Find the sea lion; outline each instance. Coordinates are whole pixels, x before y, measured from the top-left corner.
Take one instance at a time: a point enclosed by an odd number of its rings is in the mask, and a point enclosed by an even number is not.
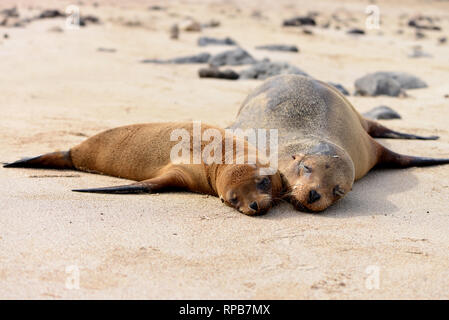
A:
[[[243,154],[237,155],[235,146],[240,141],[231,135],[231,151],[226,149],[225,139],[229,138],[223,129],[200,123],[198,144],[195,148],[194,123],[151,123],[132,125],[111,129],[98,134],[65,152],[56,152],[14,162],[3,166],[9,168],[14,167],[72,169],[103,174],[138,181],[139,182],[128,185],[102,188],[74,190],[72,191],[102,193],[135,193],[158,192],[170,189],[185,189],[193,192],[218,196],[226,204],[248,215],[264,214],[272,205],[274,200],[278,198],[282,189],[282,182],[279,172],[269,175],[262,175],[259,169],[264,167],[258,156],[254,164],[236,161],[237,157],[245,156],[252,146],[244,142]],[[204,154],[200,153],[200,158],[195,162],[195,150],[205,151],[211,138],[204,139],[205,131],[219,134],[220,140],[217,149],[210,150],[208,155],[217,155],[219,161],[208,163],[204,158]],[[188,151],[184,163],[174,163],[170,160],[174,157],[173,151],[175,146],[179,146],[179,136],[171,137],[175,130],[187,135],[187,149],[176,151],[175,156]]]
[[[279,141],[279,169],[289,192],[286,196],[298,210],[314,212],[322,211],[347,194],[352,188],[353,182],[363,177],[376,165],[403,168],[414,166],[427,166],[449,163],[449,159],[439,159],[409,156],[397,154],[378,143],[372,138],[437,139],[437,136],[425,137],[392,131],[376,122],[363,118],[345,97],[335,88],[321,81],[298,75],[281,75],[269,79],[251,93],[243,103],[231,128],[253,128],[278,129]]]

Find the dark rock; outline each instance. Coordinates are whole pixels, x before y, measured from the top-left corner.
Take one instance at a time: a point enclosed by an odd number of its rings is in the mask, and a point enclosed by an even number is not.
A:
[[[80,26],[85,26],[88,24],[100,24],[100,20],[98,17],[91,15],[88,15],[84,16],[80,16],[79,22]]]
[[[304,29],[302,30],[303,34],[310,35],[314,34],[313,33],[310,29]]]
[[[54,18],[65,17],[65,14],[59,11],[60,10],[52,9],[47,9],[40,13],[38,17],[36,18],[41,19]]]
[[[237,43],[232,39],[228,37],[222,39],[210,37],[200,37],[197,42],[199,46],[216,45],[237,45]]]
[[[445,44],[447,41],[447,37],[440,37],[438,40],[439,44]]]
[[[257,62],[250,54],[241,48],[236,48],[238,49],[230,50],[226,51],[215,55],[210,58],[209,64],[216,67],[226,65],[238,65],[253,64]]]
[[[262,61],[255,64],[249,68],[240,72],[240,79],[253,79],[264,80],[272,76],[283,74],[297,74],[301,75],[308,76],[305,72],[296,67],[285,62],[278,62]]]
[[[165,8],[161,6],[157,5],[153,5],[149,7],[148,10],[155,11],[160,11],[165,10]]]
[[[415,38],[418,39],[422,39],[426,38],[426,34],[418,30],[416,30],[415,34]]]
[[[284,20],[283,22],[283,26],[305,26],[303,25],[315,26],[316,24],[316,22],[314,18],[310,16],[298,16],[293,18]]]
[[[367,112],[363,113],[363,116],[370,119],[376,119],[374,120],[383,119],[401,119],[401,116],[395,111],[389,107],[387,106],[383,106],[383,105],[374,108]]]
[[[228,69],[221,71],[219,69],[215,68],[211,67],[213,68],[203,68],[199,70],[199,77],[202,78],[215,78],[224,79],[235,80],[239,78],[239,74],[234,71],[230,69]]]
[[[428,85],[423,81],[416,77],[407,73],[401,72],[375,72],[377,73],[372,73],[360,78],[355,81],[356,95],[371,96],[384,95],[393,96],[397,96],[405,94],[404,89],[409,89],[424,88]]]
[[[347,90],[340,84],[335,83],[331,82],[328,82],[328,84],[333,86],[338,90],[344,95],[348,96],[350,95],[348,90]]]
[[[427,30],[431,30],[440,31],[441,27],[438,26],[433,23],[433,19],[429,17],[423,16],[418,16],[420,17],[413,18],[408,21],[408,26],[413,27],[417,29]]]
[[[19,17],[19,13],[16,6],[11,8],[3,9],[4,10],[0,11],[0,15],[2,15],[6,17],[14,18],[18,18]]]
[[[260,46],[258,46],[255,48],[261,50],[280,51],[295,52],[299,52],[299,50],[297,46],[293,45],[264,45]]]
[[[361,29],[357,28],[353,28],[347,31],[348,34],[356,34],[361,35],[365,34],[365,31]]]
[[[3,36],[4,39],[8,39],[9,37],[9,36],[6,32]]]
[[[203,63],[207,63],[209,60],[211,56],[209,53],[200,53],[200,54],[189,56],[175,58],[166,60],[152,59],[147,59],[140,61],[143,63],[147,63],[168,64],[190,64]]]

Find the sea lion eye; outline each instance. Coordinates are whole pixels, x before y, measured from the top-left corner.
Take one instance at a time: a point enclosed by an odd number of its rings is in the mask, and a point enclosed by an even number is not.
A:
[[[303,173],[308,174],[312,172],[312,169],[308,166],[305,165],[301,163],[299,166],[300,170],[301,168],[303,169]]]
[[[261,190],[267,190],[270,186],[271,182],[269,178],[268,177],[264,177],[264,178],[257,182],[257,188]]]

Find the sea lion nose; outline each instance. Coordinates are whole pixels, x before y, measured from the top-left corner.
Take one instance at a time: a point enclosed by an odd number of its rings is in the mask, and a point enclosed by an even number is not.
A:
[[[258,209],[258,204],[255,200],[254,202],[252,202],[249,206],[251,209],[257,211]]]
[[[321,198],[321,195],[317,192],[315,190],[311,190],[309,193],[308,202],[309,204],[313,203],[317,201]]]

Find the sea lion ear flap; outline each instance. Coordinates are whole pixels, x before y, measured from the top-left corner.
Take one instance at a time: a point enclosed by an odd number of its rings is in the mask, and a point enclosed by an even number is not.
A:
[[[299,161],[303,159],[305,155],[303,153],[299,153],[297,154],[293,154],[292,157],[293,160],[299,160]]]

